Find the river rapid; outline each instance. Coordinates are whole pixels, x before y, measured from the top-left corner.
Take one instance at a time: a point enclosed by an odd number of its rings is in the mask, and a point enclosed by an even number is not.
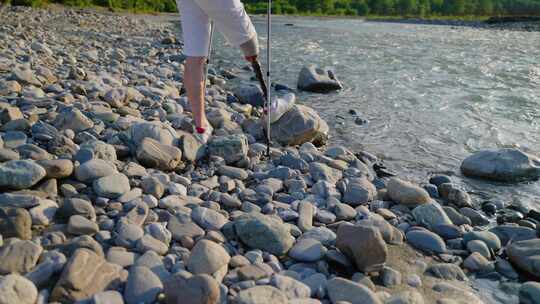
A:
[[[326,95],[297,92],[298,101],[315,108],[331,127],[331,143],[344,145],[354,150],[362,149],[380,156],[393,171],[419,181],[436,172],[454,172],[457,180],[480,200],[497,199],[538,208],[537,198],[540,194],[540,183],[526,183],[509,185],[490,183],[464,178],[459,171],[460,162],[471,153],[483,148],[517,147],[534,154],[540,155],[540,32],[508,31],[469,27],[371,22],[355,19],[292,17],[273,17],[272,28],[272,69],[273,81],[295,88],[299,71],[303,66],[313,64],[333,69],[345,87],[342,91]],[[215,67],[239,69],[245,65],[238,50],[229,46],[219,33],[214,44],[213,62]],[[255,16],[254,20],[259,33],[264,55],[267,35],[265,18]],[[349,109],[355,109],[360,117],[367,120],[367,124],[357,125]],[[253,75],[244,73],[246,79]]]

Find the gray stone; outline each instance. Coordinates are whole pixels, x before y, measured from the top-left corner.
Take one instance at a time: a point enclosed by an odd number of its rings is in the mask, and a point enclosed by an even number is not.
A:
[[[452,222],[453,223],[458,226],[465,225],[472,225],[472,221],[467,217],[459,213],[455,208],[448,206],[444,206],[443,209]]]
[[[182,154],[181,150],[173,146],[164,144],[152,138],[146,137],[141,141],[137,147],[136,154],[137,160],[146,167],[154,168],[166,171],[174,170],[180,163],[182,158]]]
[[[104,259],[88,249],[78,249],[73,254],[65,266],[63,271],[50,296],[50,301],[68,302],[70,303],[88,298],[95,294],[105,290],[113,288],[120,283],[121,273],[122,267],[108,263]]]
[[[466,246],[470,253],[476,252],[480,254],[487,259],[491,258],[491,254],[489,249],[486,244],[483,241],[479,240],[472,240],[468,242],[467,241]]]
[[[280,256],[286,254],[293,245],[294,240],[290,234],[290,230],[286,225],[271,217],[262,215],[250,214],[241,217],[234,222],[237,234],[241,241],[250,247],[267,251],[273,254]]]
[[[512,182],[528,180],[537,180],[540,176],[540,160],[536,157],[516,149],[507,149],[489,150],[480,151],[470,156],[463,161],[461,165],[461,170],[466,176],[476,177],[505,182]]]
[[[106,291],[98,293],[92,296],[92,303],[90,304],[124,304],[124,301],[122,295],[118,291],[114,291],[110,290],[112,291]]]
[[[397,178],[391,178],[387,184],[388,194],[392,201],[401,204],[408,206],[414,206],[431,202],[432,201],[428,193],[424,189],[409,182],[401,180]]]
[[[236,135],[220,136],[216,136],[212,137],[208,144],[208,152],[210,156],[215,156],[223,158],[227,164],[233,164],[247,157],[248,147],[248,141],[245,135],[241,134],[234,134]]]
[[[92,221],[96,221],[96,216],[95,209],[89,201],[78,198],[66,198],[62,206],[57,212],[58,216],[67,220],[74,215],[80,215]]]
[[[371,201],[375,198],[377,194],[377,190],[373,184],[366,178],[353,178],[355,179],[350,179],[346,186],[346,189],[343,194],[343,202],[351,205],[356,206],[367,203]]]
[[[250,84],[243,84],[232,89],[234,94],[242,104],[247,104],[258,107],[263,106],[265,101],[263,93],[260,87],[256,85]]]
[[[177,241],[181,241],[184,237],[193,238],[197,238],[203,236],[206,232],[196,224],[192,222],[188,219],[188,220],[183,219],[181,215],[173,216],[169,221],[167,227],[170,231],[173,239]]]
[[[32,223],[31,215],[26,209],[20,208],[2,207],[0,210],[0,233],[3,237],[8,238],[13,237],[26,240],[32,237],[31,229]]]
[[[217,304],[220,296],[220,290],[218,282],[215,279],[208,275],[203,274],[189,277],[190,278],[185,278],[180,275],[175,275],[164,283],[164,290],[166,302],[168,304],[176,304],[180,303],[185,304]]]
[[[309,287],[303,283],[293,278],[287,276],[279,275],[274,275],[271,279],[270,283],[275,287],[282,291],[289,299],[304,298],[309,298],[311,294],[311,291]]]
[[[426,230],[414,230],[407,232],[406,237],[408,242],[414,247],[420,250],[430,253],[445,253],[447,250],[446,245],[443,239],[436,234]]]
[[[305,201],[301,201],[298,205],[298,213],[299,215],[297,225],[299,229],[305,232],[306,231],[310,230],[313,226],[313,218],[315,211],[315,209],[311,202]]]
[[[86,182],[90,182],[96,179],[103,177],[109,176],[113,174],[117,173],[116,168],[108,162],[104,160],[98,159],[94,159],[86,162],[75,168],[75,176],[79,181]]]
[[[536,239],[536,231],[528,227],[517,226],[513,225],[499,225],[488,230],[497,235],[502,245],[507,245],[510,241],[515,242],[525,240]]]
[[[196,207],[191,214],[193,221],[197,223],[201,227],[206,230],[220,230],[228,221],[226,217],[222,214],[214,210],[208,208],[200,207]]]
[[[303,234],[300,238],[301,239],[309,239],[309,238],[317,240],[321,242],[324,246],[333,245],[335,242],[336,238],[336,234],[331,230],[325,227],[314,227]]]
[[[525,304],[539,304],[540,302],[540,283],[531,281],[527,282],[522,285],[519,291],[519,299],[520,303]]]
[[[144,233],[141,227],[138,226],[138,225],[122,222],[117,225],[116,232],[117,234],[115,239],[115,243],[119,246],[130,248],[136,248],[136,242],[142,237]]]
[[[35,266],[43,250],[42,247],[30,241],[23,241],[15,239],[13,241],[9,242],[0,248],[0,274],[19,273],[24,274],[32,270]]]
[[[285,294],[278,289],[271,286],[264,285],[253,287],[240,291],[237,296],[233,299],[232,304],[265,304],[269,303],[276,304],[285,304],[289,303],[288,299]]]
[[[64,266],[67,261],[65,255],[57,251],[48,251],[43,254],[41,258],[41,262],[30,272],[25,275],[25,277],[34,283],[38,287],[42,287],[46,285],[52,277],[54,275],[62,271]]]
[[[308,239],[304,238],[297,241],[291,249],[288,254],[292,258],[298,261],[303,262],[315,262],[323,258],[327,250],[320,242],[314,239]]]
[[[117,154],[114,146],[98,140],[90,140],[80,145],[80,149],[75,158],[82,162],[81,157],[84,157],[80,153],[86,153],[92,156],[92,159],[101,159],[113,163],[117,160]]]
[[[54,178],[59,179],[69,177],[73,172],[74,167],[71,160],[63,159],[55,159],[53,160],[42,160],[37,162],[37,164],[44,168],[46,172],[46,178]]]
[[[426,227],[431,230],[435,225],[448,224],[452,224],[452,222],[444,210],[437,202],[430,202],[432,203],[427,203],[414,208],[412,213],[417,223]]]
[[[283,145],[288,146],[300,145],[307,142],[312,142],[317,145],[322,145],[327,141],[329,128],[326,122],[318,115],[316,111],[306,106],[300,105],[295,105],[278,120],[271,125],[271,131],[272,141],[277,142]]]
[[[474,226],[484,226],[489,224],[490,222],[488,218],[484,215],[478,211],[469,207],[464,207],[459,210],[461,214],[469,218]]]
[[[201,240],[195,245],[190,254],[189,260],[187,262],[187,267],[193,274],[205,274],[212,275],[228,265],[230,257],[226,250],[220,245],[208,240]]]
[[[382,304],[378,297],[370,290],[366,287],[358,283],[348,280],[341,278],[334,278],[329,280],[326,287],[327,287],[328,296],[333,304],[339,304],[340,301],[348,302],[352,304]]]
[[[525,272],[533,277],[540,278],[540,239],[537,238],[535,239],[513,242],[507,247],[506,252],[511,263],[519,269]]]
[[[80,215],[74,215],[70,217],[67,228],[67,230],[70,234],[77,235],[93,235],[99,231],[99,228],[97,224]]]
[[[156,141],[162,145],[173,146],[177,137],[175,130],[171,127],[166,125],[159,122],[144,122],[133,124],[130,128],[129,133],[133,144],[137,146],[141,144],[145,138],[149,138],[153,140],[152,142]]]
[[[124,293],[124,298],[127,304],[151,304],[155,302],[159,293],[163,290],[163,285],[159,278],[147,267],[135,266],[130,268],[129,274]]]
[[[13,160],[0,164],[0,187],[4,187],[14,189],[25,189],[33,186],[46,176],[46,172],[44,168],[40,166],[33,161],[29,160]]]
[[[342,178],[342,172],[336,169],[330,167],[324,164],[315,162],[309,164],[309,171],[312,178],[316,181],[322,181],[320,180],[326,181],[332,184],[337,184],[335,183]]]
[[[424,300],[422,294],[417,291],[413,290],[407,290],[409,291],[404,291],[400,292],[385,300],[385,304],[424,304]]]
[[[83,114],[80,110],[74,107],[67,107],[59,112],[54,122],[55,127],[60,130],[64,130],[69,129],[75,132],[81,132],[88,129],[92,128],[94,126],[94,122],[89,118]]]
[[[336,243],[336,247],[344,254],[354,261],[358,269],[363,272],[379,271],[385,264],[388,252],[386,245],[382,236],[378,229],[374,227],[362,225],[358,225],[354,226],[349,224],[341,224],[338,229]]]
[[[96,179],[93,183],[93,188],[97,195],[103,197],[110,198],[114,199],[119,197],[130,190],[129,180],[123,173],[117,173],[112,175],[107,176]]]
[[[383,285],[387,287],[391,287],[393,286],[400,285],[402,280],[402,276],[400,272],[392,268],[385,266],[382,271],[381,273],[381,277]]]
[[[486,258],[479,253],[478,252],[474,252],[466,258],[463,263],[463,266],[470,271],[475,272],[485,273],[494,271],[496,269],[495,268],[494,264],[489,262]]]
[[[343,88],[341,84],[337,79],[334,74],[331,70],[324,70],[316,66],[308,66],[302,68],[299,75],[298,82],[298,89],[305,91],[320,93],[327,93],[332,91],[339,90]]]
[[[37,300],[38,295],[38,291],[36,287],[32,282],[25,278],[17,274],[9,274],[0,278],[0,304],[35,304]]]
[[[438,264],[434,264],[429,266],[425,271],[434,277],[449,280],[454,280],[467,281],[467,277],[463,271],[457,265],[453,264],[447,264],[442,263]]]

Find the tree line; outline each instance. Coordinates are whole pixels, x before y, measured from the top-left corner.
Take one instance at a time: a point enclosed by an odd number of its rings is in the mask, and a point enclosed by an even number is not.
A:
[[[273,0],[273,11],[277,14],[304,14],[327,15],[357,15],[364,16],[368,15],[391,16],[416,16],[420,17],[439,16],[482,16],[505,15],[540,15],[540,0]],[[267,0],[244,0],[249,13],[265,13],[267,8]]]
[[[368,15],[426,17],[435,16],[481,16],[504,15],[540,15],[540,0],[273,0],[273,13],[278,14],[340,15],[353,15],[364,16]],[[96,6],[107,7],[113,9],[122,9],[146,12],[176,12],[176,0],[0,0],[0,2],[9,2],[14,5],[40,6],[49,2],[81,7]],[[267,0],[243,0],[249,13],[264,14],[267,10]]]

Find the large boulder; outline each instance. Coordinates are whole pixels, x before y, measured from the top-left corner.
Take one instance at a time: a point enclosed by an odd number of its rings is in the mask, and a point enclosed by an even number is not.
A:
[[[320,93],[326,93],[344,88],[331,70],[324,70],[318,67],[314,66],[310,66],[308,67],[303,67],[299,74],[298,83],[298,89],[305,91]]]
[[[278,120],[271,125],[271,136],[272,140],[286,146],[291,146],[300,145],[307,142],[312,142],[317,145],[323,145],[326,141],[328,137],[329,128],[326,122],[318,115],[316,111],[306,106],[300,105],[295,105]],[[266,129],[266,124],[263,125]]]
[[[497,150],[486,150],[480,151],[470,156],[463,161],[461,165],[461,171],[468,176],[481,178],[498,181],[509,182],[513,182],[531,180],[537,180],[540,176],[540,159],[535,156],[526,153],[516,149],[499,149]]]
[[[122,267],[118,265],[109,263],[102,257],[91,251],[85,248],[76,250],[67,263],[57,283],[52,292],[49,300],[65,303],[70,303],[86,299],[99,292],[116,287],[121,281],[121,275]]]
[[[359,271],[364,272],[378,271],[382,269],[386,261],[388,250],[385,242],[378,228],[364,225],[353,225],[345,223],[339,226],[337,234],[336,246],[340,251],[351,259],[356,265]]]
[[[536,239],[527,240],[515,242],[508,246],[506,252],[508,256],[510,261],[519,269],[525,272],[529,275],[540,279],[540,239],[536,238]]]
[[[243,216],[236,220],[234,224],[235,226],[236,232],[241,241],[252,248],[264,250],[276,255],[281,256],[287,253],[294,243],[294,240],[290,233],[290,229],[287,225],[272,217],[263,215],[252,214]]]
[[[10,242],[2,247],[0,251],[0,274],[19,273],[24,274],[32,270],[35,266],[43,250],[42,247],[30,241],[23,241],[14,239],[14,241]]]

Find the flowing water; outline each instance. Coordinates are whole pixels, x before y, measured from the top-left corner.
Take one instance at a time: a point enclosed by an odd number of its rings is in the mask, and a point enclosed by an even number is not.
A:
[[[493,30],[463,27],[367,22],[357,19],[342,19],[275,17],[272,25],[273,81],[295,88],[298,74],[302,66],[312,64],[333,69],[345,87],[341,92],[324,95],[298,92],[299,101],[316,109],[331,127],[331,143],[342,144],[354,150],[364,149],[383,158],[387,164],[401,175],[425,181],[429,173],[451,171],[459,175],[459,165],[470,153],[484,148],[517,147],[540,156],[540,33]],[[509,185],[488,183],[464,178],[464,186],[485,198],[493,196],[509,201],[520,202],[539,207],[535,200],[540,194],[540,182]],[[221,67],[240,67],[244,65],[238,50],[228,46],[219,34],[214,45],[214,62]],[[254,18],[263,45],[267,44],[265,18]],[[356,125],[348,109],[353,109],[370,122],[364,125]]]

